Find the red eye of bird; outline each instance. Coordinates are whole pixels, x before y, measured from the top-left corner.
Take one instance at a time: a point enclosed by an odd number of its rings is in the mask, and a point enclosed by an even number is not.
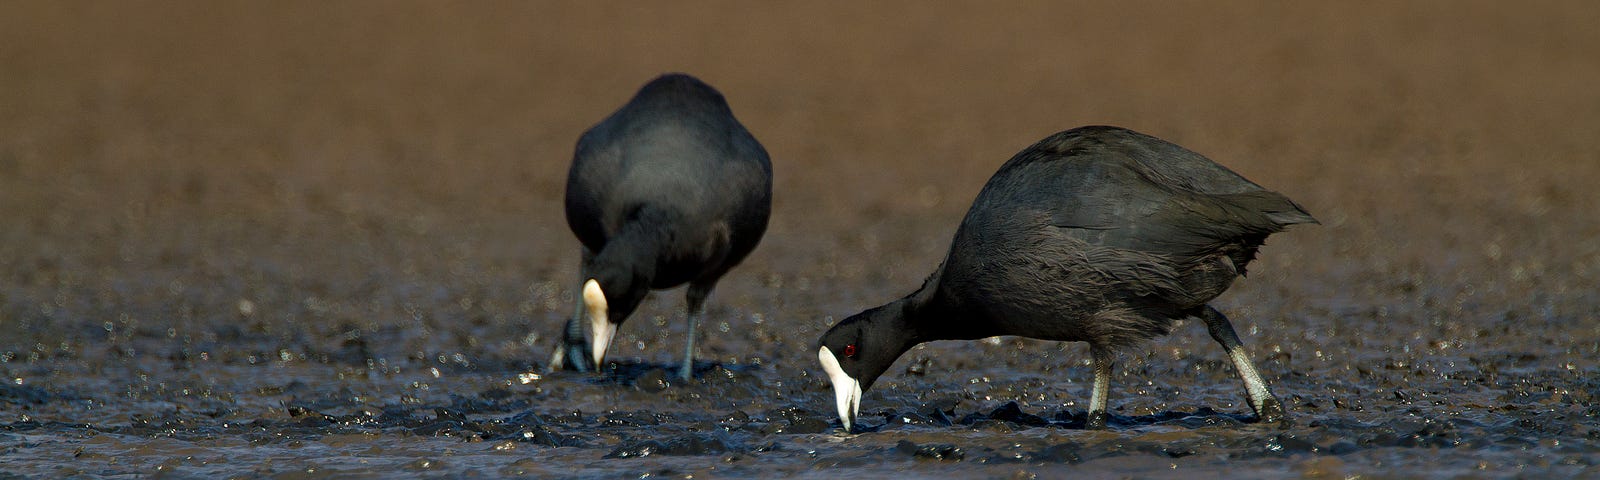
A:
[[[853,358],[856,354],[857,347],[853,344],[851,344],[844,347],[843,352],[846,357]]]

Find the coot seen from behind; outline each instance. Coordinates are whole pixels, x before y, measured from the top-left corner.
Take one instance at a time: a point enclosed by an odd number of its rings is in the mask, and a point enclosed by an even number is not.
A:
[[[692,378],[695,334],[706,299],[718,280],[755,248],[765,230],[770,212],[772,176],[769,156],[762,146],[736,119],[723,96],[712,87],[686,74],[667,74],[645,84],[629,102],[580,137],[569,173],[565,201],[567,222],[582,244],[582,291],[579,310],[569,321],[552,357],[549,368],[598,369],[616,331],[652,289],[664,289],[687,283],[688,337],[679,378]]]

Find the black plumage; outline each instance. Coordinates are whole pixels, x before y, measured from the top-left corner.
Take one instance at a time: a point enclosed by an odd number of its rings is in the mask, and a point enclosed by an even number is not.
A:
[[[705,300],[719,279],[755,248],[766,228],[770,212],[772,172],[768,153],[735,117],[721,93],[703,82],[686,74],[667,74],[646,83],[627,104],[581,135],[568,176],[565,204],[568,224],[582,244],[582,290],[579,310],[570,320],[551,360],[551,367],[581,370],[600,366],[611,337],[652,289],[666,289],[687,283],[688,339],[680,377],[691,378],[695,335]]]
[[[1229,354],[1246,385],[1249,402],[1261,419],[1275,422],[1283,408],[1257,374],[1227,318],[1207,304],[1241,275],[1267,237],[1289,225],[1317,222],[1289,198],[1264,189],[1200,155],[1160,139],[1117,127],[1093,126],[1057,133],[1020,152],[1000,168],[982,189],[959,228],[945,260],[914,294],[840,321],[820,339],[819,358],[835,386],[841,417],[848,430],[859,407],[859,397],[901,354],[920,342],[1012,335],[1048,340],[1088,342],[1096,372],[1088,426],[1103,427],[1111,364],[1117,351],[1169,332],[1176,319],[1199,318]]]

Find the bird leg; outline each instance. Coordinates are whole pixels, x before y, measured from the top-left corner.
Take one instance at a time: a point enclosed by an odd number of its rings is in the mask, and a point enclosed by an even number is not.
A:
[[[556,351],[556,357],[552,364],[552,368],[563,368],[587,373],[591,365],[590,359],[591,355],[589,344],[585,338],[585,330],[583,326],[584,309],[580,301],[577,313],[568,319],[561,342]]]
[[[563,334],[557,341],[547,368],[551,372],[562,369],[587,372],[592,366],[588,360],[591,356],[590,347],[585,337],[584,324],[585,307],[579,291],[575,312],[566,322]],[[595,256],[587,248],[583,248],[581,253],[580,274],[580,282],[589,279],[589,265]]]
[[[686,347],[679,377],[682,381],[690,381],[693,377],[693,368],[696,337],[700,321],[704,314],[704,303],[714,284],[691,283],[686,292],[687,314]]]
[[[585,308],[581,300],[577,306],[577,310],[566,322],[563,334],[557,341],[550,361],[547,367],[548,371],[554,371],[564,369],[587,373],[592,365],[588,360],[591,356],[589,345],[585,338],[585,332],[583,325]]]
[[[1107,407],[1107,399],[1115,355],[1111,350],[1097,346],[1091,346],[1092,368],[1094,372],[1094,379],[1089,409],[1086,420],[1086,429],[1105,429],[1108,418]]]
[[[1258,421],[1266,423],[1277,422],[1284,418],[1284,410],[1281,403],[1272,393],[1260,376],[1238,338],[1234,329],[1227,317],[1207,304],[1200,315],[1206,325],[1210,334],[1224,349],[1232,361],[1246,388],[1250,405],[1258,416]]]

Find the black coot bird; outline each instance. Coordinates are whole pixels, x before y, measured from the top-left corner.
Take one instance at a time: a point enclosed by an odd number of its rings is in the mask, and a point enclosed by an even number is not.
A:
[[[1246,387],[1249,403],[1261,421],[1276,421],[1283,416],[1282,406],[1258,375],[1228,319],[1206,303],[1221,294],[1244,270],[1266,238],[1290,225],[1317,222],[1305,210],[1281,194],[1268,191],[1198,154],[1156,138],[1118,127],[1090,126],[1057,133],[1016,154],[987,182],[959,227],[946,259],[914,294],[841,320],[820,338],[819,359],[835,390],[839,415],[847,432],[855,422],[861,396],[897,358],[917,343],[939,340],[968,340],[1003,335],[1089,343],[1095,375],[1087,427],[1104,428],[1112,363],[1117,351],[1168,332],[1176,319],[1199,318],[1227,352]]]
[[[549,368],[598,369],[616,331],[652,289],[665,289],[687,283],[688,338],[680,378],[691,379],[695,337],[705,300],[719,279],[754,249],[767,227],[771,201],[771,166],[767,152],[735,117],[723,96],[711,86],[686,74],[667,74],[645,84],[627,104],[580,136],[568,178],[565,202],[567,222],[582,244],[582,301],[555,350]]]

